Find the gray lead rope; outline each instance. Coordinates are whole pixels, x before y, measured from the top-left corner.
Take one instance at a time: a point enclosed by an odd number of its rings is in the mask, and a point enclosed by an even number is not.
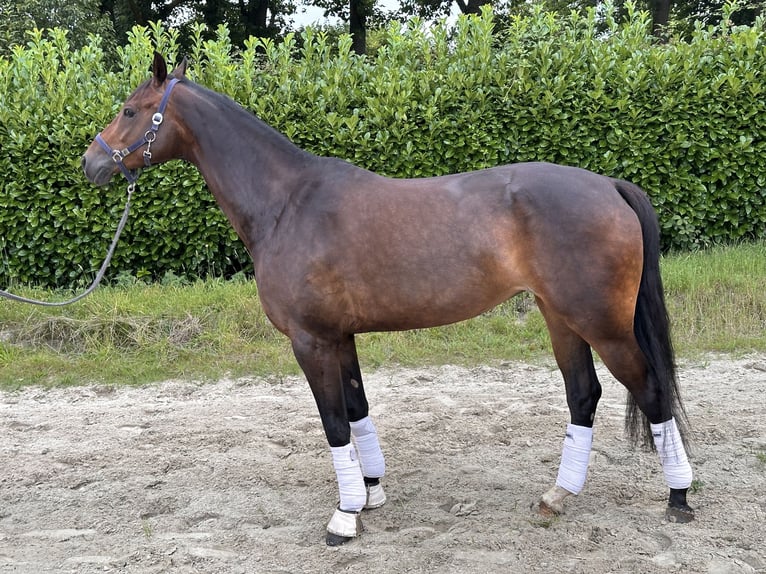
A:
[[[129,213],[132,193],[135,189],[135,182],[128,184],[127,199],[124,211],[105,259],[92,284],[82,293],[71,299],[59,302],[49,302],[31,299],[12,294],[6,291],[0,290],[0,296],[14,301],[48,307],[60,307],[72,304],[86,297],[96,289],[103,278],[115,250],[121,233],[127,221]]]

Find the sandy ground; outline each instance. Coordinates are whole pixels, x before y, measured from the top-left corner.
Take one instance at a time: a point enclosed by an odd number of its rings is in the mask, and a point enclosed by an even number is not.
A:
[[[567,414],[560,374],[552,368],[514,364],[469,369],[454,367],[384,370],[367,375],[366,387],[389,467],[384,483],[390,501],[381,509],[364,512],[365,534],[342,548],[324,546],[324,529],[338,497],[330,458],[307,384],[301,378],[225,380],[212,384],[169,382],[142,388],[87,387],[51,390],[35,388],[0,395],[0,571],[26,574],[120,572],[134,573],[409,572],[468,573],[510,572],[517,573],[698,572],[712,574],[766,572],[766,355],[734,359],[718,357],[682,364],[680,374],[695,437],[693,463],[698,487],[688,500],[697,510],[697,520],[690,524],[667,523],[664,518],[666,490],[656,455],[631,449],[622,432],[624,391],[602,368],[599,372],[605,391],[599,408],[589,479],[581,496],[569,498],[566,515],[551,520],[535,511],[539,497],[555,480]]]

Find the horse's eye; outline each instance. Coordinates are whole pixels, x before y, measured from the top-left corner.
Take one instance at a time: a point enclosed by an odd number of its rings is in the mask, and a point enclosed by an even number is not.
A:
[[[134,117],[135,113],[134,110],[133,110],[129,108],[125,108],[123,112],[124,116],[130,118]]]

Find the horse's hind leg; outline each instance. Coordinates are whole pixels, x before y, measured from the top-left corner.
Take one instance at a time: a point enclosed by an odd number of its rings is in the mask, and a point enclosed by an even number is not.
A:
[[[618,381],[622,383],[632,395],[638,407],[648,419],[654,445],[659,455],[666,482],[670,489],[667,516],[672,522],[688,522],[694,520],[694,512],[687,502],[687,493],[692,481],[693,476],[682,438],[673,415],[672,406],[663,388],[667,386],[661,384],[647,367],[646,360],[634,337],[630,336],[622,339],[604,341],[594,345],[605,364]]]
[[[340,350],[341,374],[347,411],[350,424],[351,433],[360,462],[367,494],[367,500],[364,509],[380,508],[386,501],[386,496],[380,481],[385,472],[385,460],[379,442],[376,428],[369,415],[369,408],[365,393],[353,334],[349,336],[341,343]]]
[[[540,502],[540,511],[545,514],[560,514],[564,511],[563,500],[571,494],[579,494],[585,484],[592,442],[593,426],[596,409],[602,390],[595,371],[591,349],[588,343],[568,327],[565,322],[546,307],[543,301],[537,298],[538,305],[545,318],[549,331],[555,357],[565,381],[567,401],[570,413],[570,422],[567,426],[560,465],[555,486],[545,493]]]

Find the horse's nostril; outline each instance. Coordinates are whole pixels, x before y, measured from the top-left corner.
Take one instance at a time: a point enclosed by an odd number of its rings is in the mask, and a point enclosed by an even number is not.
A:
[[[81,159],[81,166],[84,170],[86,166],[86,157],[83,155]]]

